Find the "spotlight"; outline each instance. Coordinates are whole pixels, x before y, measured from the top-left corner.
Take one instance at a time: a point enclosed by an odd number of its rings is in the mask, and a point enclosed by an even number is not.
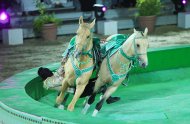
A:
[[[0,21],[3,25],[4,24],[8,22],[8,16],[5,12],[1,12],[0,15]]]
[[[107,9],[104,5],[102,8],[103,13],[104,12],[108,11],[107,10]]]
[[[9,14],[5,11],[1,10],[3,11],[0,11],[0,27],[8,27],[10,23],[10,18]]]
[[[107,7],[101,4],[94,4],[94,6],[95,16],[97,20],[105,20],[104,15],[104,14],[107,10]]]
[[[182,0],[182,4],[185,4],[183,5],[187,4],[187,1],[186,0]]]

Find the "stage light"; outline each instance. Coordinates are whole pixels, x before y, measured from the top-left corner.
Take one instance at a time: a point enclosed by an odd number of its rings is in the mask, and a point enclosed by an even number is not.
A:
[[[182,2],[184,5],[188,2],[186,0],[182,0]]]
[[[4,12],[1,12],[0,15],[0,22],[2,23],[6,23],[8,19],[8,15]]]
[[[0,11],[0,27],[7,27],[10,23],[10,19],[9,14],[5,11]]]
[[[107,9],[104,5],[102,8],[103,13],[104,12],[108,11],[107,10]]]
[[[105,20],[104,15],[104,14],[107,10],[107,7],[101,4],[94,4],[94,8],[95,16],[97,20]]]

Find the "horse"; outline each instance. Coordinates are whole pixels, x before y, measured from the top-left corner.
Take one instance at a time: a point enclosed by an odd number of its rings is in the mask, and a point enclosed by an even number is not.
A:
[[[86,114],[87,110],[89,109],[91,104],[94,102],[96,94],[101,86],[106,85],[108,86],[106,91],[103,96],[97,104],[93,113],[92,116],[96,116],[102,107],[104,102],[106,101],[109,96],[115,92],[118,88],[118,87],[126,77],[126,76],[131,69],[134,64],[135,63],[141,67],[144,68],[148,65],[147,51],[148,45],[148,40],[147,36],[148,30],[149,29],[145,28],[144,33],[139,31],[134,30],[134,34],[130,35],[128,39],[124,41],[124,43],[120,46],[116,52],[111,55],[110,56],[110,51],[103,60],[98,73],[98,77],[95,83],[95,86],[92,94],[89,98],[85,106],[82,111],[83,114]],[[114,36],[110,36],[105,40],[108,41]]]
[[[68,111],[73,111],[74,109],[74,107],[77,101],[83,92],[92,74],[94,67],[94,62],[92,53],[93,43],[93,37],[92,28],[94,27],[95,23],[95,19],[90,23],[86,23],[83,21],[83,17],[81,16],[79,19],[79,27],[76,33],[75,46],[75,50],[71,53],[70,53],[69,57],[64,65],[65,72],[64,74],[64,78],[62,82],[61,91],[59,95],[56,99],[56,105],[61,108],[61,104],[64,98],[64,93],[66,92],[67,88],[72,86],[76,86],[76,90],[74,94],[73,98],[67,108]]]

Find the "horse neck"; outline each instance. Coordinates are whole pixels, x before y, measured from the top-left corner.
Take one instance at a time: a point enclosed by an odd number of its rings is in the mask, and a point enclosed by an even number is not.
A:
[[[93,47],[93,37],[92,37],[89,42],[87,46],[85,51],[88,51],[92,49]]]
[[[119,51],[118,51],[112,56],[110,61],[111,65],[115,65],[113,66],[112,67],[112,68],[116,74],[117,73],[120,71],[121,65],[122,64],[118,64],[118,60],[119,61],[124,64],[126,64],[126,65],[130,63],[130,60],[127,59],[123,57]],[[133,55],[132,54],[131,50],[132,52],[133,42],[133,41],[135,37],[135,34],[132,34],[124,43],[121,47],[123,49],[124,53],[128,55],[129,56]]]
[[[91,58],[87,55],[82,55],[80,58],[80,62],[87,62],[87,64],[84,64],[80,65],[80,68],[85,68],[90,66],[93,65],[93,59]],[[89,39],[91,40],[87,42],[89,42],[87,48],[86,46],[85,52],[87,52],[93,48],[93,36],[92,39]],[[91,54],[92,54],[92,53],[91,52]],[[91,62],[88,62],[89,61]]]

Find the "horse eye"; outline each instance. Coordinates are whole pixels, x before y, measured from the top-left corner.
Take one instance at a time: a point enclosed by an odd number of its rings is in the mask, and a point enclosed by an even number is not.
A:
[[[87,36],[87,38],[90,38],[90,36]]]
[[[139,48],[141,46],[138,44],[136,44],[137,48]]]

